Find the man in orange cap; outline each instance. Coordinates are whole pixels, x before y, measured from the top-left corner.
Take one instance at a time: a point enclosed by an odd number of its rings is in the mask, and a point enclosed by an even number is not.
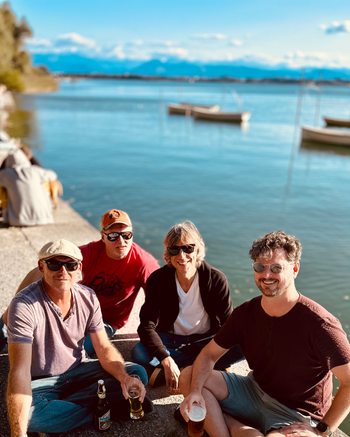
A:
[[[152,272],[159,268],[159,264],[155,258],[133,242],[132,223],[127,213],[120,210],[112,209],[104,214],[101,219],[101,239],[87,244],[80,247],[84,261],[82,267],[82,278],[81,283],[93,289],[99,298],[106,331],[110,339],[117,330],[121,328],[127,323],[140,287],[145,289],[147,279]],[[18,291],[41,278],[41,274],[37,268],[27,275],[20,285]],[[6,329],[0,327],[0,351],[6,345]],[[90,337],[87,337],[84,345],[88,355],[94,352]],[[6,323],[7,310],[4,315],[4,322]]]

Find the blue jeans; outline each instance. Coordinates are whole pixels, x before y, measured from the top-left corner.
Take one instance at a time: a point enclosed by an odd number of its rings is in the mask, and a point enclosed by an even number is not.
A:
[[[94,409],[97,403],[97,381],[102,378],[105,382],[107,396],[112,412],[114,403],[124,399],[120,384],[114,377],[104,370],[97,359],[88,359],[75,368],[61,375],[33,380],[31,383],[33,399],[29,417],[28,431],[33,432],[54,433],[65,432],[73,429],[79,426],[86,425],[92,422]],[[147,374],[144,368],[134,363],[126,362],[125,366],[128,374],[134,374],[139,376],[145,386],[148,381]]]
[[[3,316],[1,316],[0,321],[0,352],[3,350],[7,343],[7,327],[4,323],[3,320]],[[91,335],[88,335],[84,343],[84,347],[89,356],[91,355],[95,352],[92,343],[90,336]],[[115,333],[118,330],[108,323],[109,322],[104,321],[104,324],[105,328],[108,338],[112,338]]]
[[[209,334],[195,334],[188,336],[183,336],[166,333],[158,333],[158,334],[171,357],[172,357],[180,369],[193,364],[194,361],[204,346],[209,343],[212,337],[208,338]],[[153,365],[156,367],[161,367],[159,361],[150,355],[143,344],[140,342],[136,344],[132,350],[132,360],[143,366]],[[228,351],[225,355],[218,360],[214,369],[221,370],[231,366],[230,365],[236,362],[241,361],[244,357],[242,352],[240,346],[235,346]]]
[[[95,353],[93,345],[89,333],[85,340],[84,345],[85,350],[89,356]],[[112,338],[117,330],[117,329],[104,320],[104,324],[105,330],[107,334],[108,338]]]

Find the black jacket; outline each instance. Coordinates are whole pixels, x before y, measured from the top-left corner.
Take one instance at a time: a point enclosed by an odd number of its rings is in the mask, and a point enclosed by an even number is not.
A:
[[[179,300],[176,286],[175,275],[175,269],[166,265],[158,270],[154,271],[148,278],[146,286],[146,299],[144,304],[141,309],[140,316],[141,323],[138,329],[138,333],[142,343],[150,354],[161,361],[168,356],[166,349],[157,333],[161,333],[174,332],[173,325],[179,313]],[[203,261],[201,265],[198,269],[200,293],[204,307],[210,318],[210,330],[212,334],[216,333],[229,317],[233,310],[229,287],[227,280],[224,274]]]

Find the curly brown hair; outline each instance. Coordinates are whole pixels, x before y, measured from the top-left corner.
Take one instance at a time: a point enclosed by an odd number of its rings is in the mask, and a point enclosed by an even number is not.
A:
[[[276,232],[271,232],[263,237],[258,238],[253,244],[251,249],[249,252],[250,258],[254,261],[259,258],[264,258],[268,259],[272,257],[273,253],[276,249],[284,249],[286,253],[287,259],[291,262],[296,262],[300,260],[302,251],[302,247],[300,243],[295,236],[288,235],[284,232],[280,230]]]
[[[183,244],[195,244],[195,250],[197,251],[196,264],[197,269],[201,264],[204,259],[205,255],[205,245],[202,237],[195,225],[190,221],[186,221],[181,223],[180,223],[173,226],[166,235],[164,240],[165,250],[163,257],[169,267],[173,267],[171,263],[171,257],[166,247],[174,246],[180,242]]]

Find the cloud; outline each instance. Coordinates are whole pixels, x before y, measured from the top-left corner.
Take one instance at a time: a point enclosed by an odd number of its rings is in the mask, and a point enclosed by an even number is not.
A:
[[[59,47],[60,46],[65,46],[87,48],[93,48],[97,47],[97,45],[96,41],[90,38],[87,38],[74,32],[70,33],[64,34],[58,36],[55,41],[55,45]]]
[[[150,43],[135,44],[135,42],[130,41],[130,42],[119,44],[112,49],[108,54],[109,59],[115,57],[119,59],[147,60],[154,59],[160,59],[176,58],[183,59],[188,57],[189,51],[181,46],[175,46],[171,41],[160,42],[154,41]]]
[[[320,27],[322,29],[328,34],[345,33],[350,33],[350,20],[345,20],[343,23],[335,21],[328,25],[321,24]]]
[[[304,52],[299,50],[294,52],[289,53],[284,56],[284,61],[289,67],[296,68],[306,67],[325,68],[348,68],[350,61],[350,57],[345,55],[333,54],[326,53],[322,52]]]
[[[197,39],[216,40],[222,40],[227,39],[227,36],[223,34],[219,33],[207,33],[203,34],[196,34],[192,36]]]
[[[243,41],[235,39],[234,39],[232,40],[231,41],[231,45],[233,45],[237,47],[241,46],[243,45]]]
[[[31,47],[32,48],[39,48],[52,47],[52,42],[47,39],[46,39],[31,38],[26,40],[27,45]]]

